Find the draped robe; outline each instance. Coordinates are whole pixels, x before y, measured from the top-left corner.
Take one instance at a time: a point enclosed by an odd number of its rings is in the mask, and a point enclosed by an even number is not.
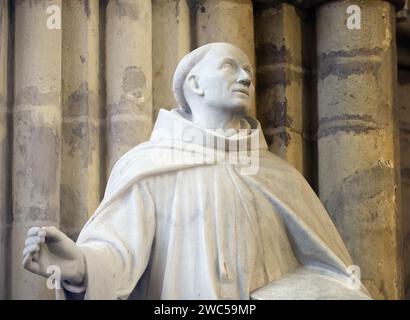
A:
[[[303,267],[310,266],[327,270],[336,275],[346,275],[346,269],[352,262],[343,242],[319,199],[301,174],[284,160],[269,152],[257,120],[247,117],[242,120],[247,129],[245,134],[228,137],[211,130],[199,128],[179,109],[168,111],[161,109],[150,139],[131,150],[118,161],[112,170],[102,202],[80,233],[77,244],[84,254],[86,266],[85,286],[80,287],[64,283],[65,292],[84,293],[87,299],[248,299],[253,291]],[[247,145],[247,161],[229,161],[231,142],[237,145]]]

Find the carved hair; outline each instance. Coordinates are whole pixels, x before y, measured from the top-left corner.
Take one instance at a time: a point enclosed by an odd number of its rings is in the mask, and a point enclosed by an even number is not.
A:
[[[232,45],[232,44],[221,42],[217,42],[204,45],[192,51],[183,57],[179,63],[174,73],[173,82],[173,90],[174,96],[180,107],[181,107],[188,113],[192,113],[188,103],[185,98],[184,93],[183,87],[186,79],[189,74],[194,67],[202,60],[211,49],[221,45]]]

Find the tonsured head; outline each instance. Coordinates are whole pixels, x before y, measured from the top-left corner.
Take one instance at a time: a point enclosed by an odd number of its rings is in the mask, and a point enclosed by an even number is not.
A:
[[[247,56],[242,50],[231,44],[227,43],[210,43],[196,49],[185,56],[178,65],[174,74],[173,89],[176,100],[185,111],[192,112],[191,104],[200,105],[203,107],[217,108],[227,112],[238,112],[243,113],[249,110],[254,93],[253,76],[253,72],[251,64]]]

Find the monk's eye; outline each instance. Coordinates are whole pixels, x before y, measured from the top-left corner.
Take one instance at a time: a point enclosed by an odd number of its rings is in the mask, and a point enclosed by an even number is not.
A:
[[[250,68],[246,68],[244,69],[246,73],[247,72],[251,77],[253,75],[252,70]]]
[[[234,66],[232,62],[226,62],[222,65],[222,69],[227,70],[234,70]]]

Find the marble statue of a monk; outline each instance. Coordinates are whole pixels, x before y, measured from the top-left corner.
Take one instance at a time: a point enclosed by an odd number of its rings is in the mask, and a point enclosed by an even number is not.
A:
[[[92,299],[273,299],[369,298],[365,288],[349,286],[351,259],[342,240],[319,199],[300,173],[286,162],[268,151],[257,120],[247,115],[254,95],[253,70],[248,58],[240,49],[228,43],[213,43],[202,46],[185,56],[174,73],[173,88],[179,107],[170,111],[161,109],[150,139],[129,151],[113,167],[102,202],[84,227],[75,243],[55,227],[34,227],[29,230],[23,255],[23,266],[29,271],[48,277],[47,266],[54,265],[60,268],[64,297]]]

